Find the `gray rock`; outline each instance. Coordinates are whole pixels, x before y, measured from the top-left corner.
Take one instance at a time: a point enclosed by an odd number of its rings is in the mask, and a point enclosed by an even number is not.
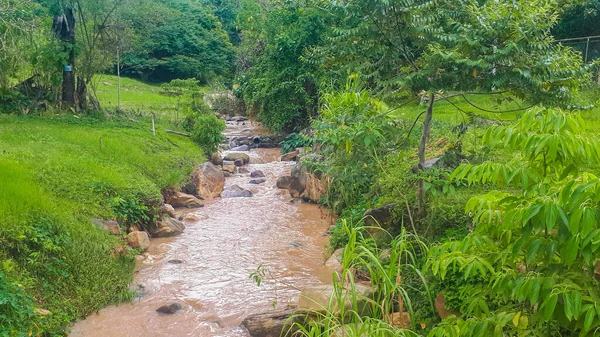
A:
[[[243,164],[248,164],[250,160],[250,157],[247,155],[249,154],[238,152],[231,152],[233,153],[228,153],[224,158],[224,160],[236,162],[234,161],[239,160],[241,160],[245,163]]]
[[[241,168],[238,168],[238,173],[242,174],[246,174],[250,172],[247,168],[243,167],[239,167]]]
[[[250,184],[261,184],[267,181],[265,180],[267,179],[254,179],[249,181]]]
[[[238,167],[241,167],[245,165],[244,160],[240,159],[238,159],[234,161],[234,165]]]
[[[251,191],[244,189],[237,185],[233,185],[233,186],[227,188],[222,192],[221,196],[225,198],[230,198],[247,197],[251,197],[254,195]]]
[[[162,306],[155,310],[159,313],[166,314],[174,314],[178,311],[182,309],[181,305],[178,303],[170,303],[172,304]]]
[[[222,166],[234,165],[234,161],[226,160],[225,159],[222,163]]]
[[[236,146],[238,147],[231,148],[231,151],[249,151],[250,149],[251,148],[247,145],[242,145],[240,146]]]
[[[210,162],[215,165],[219,166],[223,165],[223,159],[221,155],[217,152],[216,152],[212,154],[210,158]]]
[[[291,176],[282,176],[278,178],[276,184],[277,188],[282,189],[290,189],[292,178]]]
[[[253,178],[261,178],[265,177],[264,173],[262,171],[258,170],[251,172],[250,176]]]
[[[166,261],[171,264],[182,264],[183,262],[182,260],[178,259],[173,259]]]

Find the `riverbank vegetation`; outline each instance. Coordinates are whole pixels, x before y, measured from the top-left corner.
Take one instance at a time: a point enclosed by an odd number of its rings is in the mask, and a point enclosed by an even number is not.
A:
[[[329,192],[319,202],[341,218],[331,232],[330,250],[344,248],[343,271],[336,280],[341,288],[368,281],[377,292],[368,312],[349,311],[350,326],[333,309],[319,314],[322,319],[300,327],[305,336],[352,335],[509,336],[595,336],[600,322],[600,287],[594,273],[599,259],[597,174],[599,93],[597,63],[554,39],[599,35],[599,1],[478,1],[464,0],[320,1],[66,0],[7,0],[0,7],[0,181],[0,335],[65,335],[65,324],[110,303],[128,299],[133,262],[131,251],[119,248],[123,242],[92,226],[91,218],[115,218],[124,208],[149,220],[162,199],[161,190],[184,183],[193,167],[216,149],[224,125],[205,103],[209,94],[243,100],[248,114],[276,132],[290,133],[282,145],[287,150],[304,147],[301,164],[330,178]],[[189,134],[190,138],[166,135],[168,127]]]

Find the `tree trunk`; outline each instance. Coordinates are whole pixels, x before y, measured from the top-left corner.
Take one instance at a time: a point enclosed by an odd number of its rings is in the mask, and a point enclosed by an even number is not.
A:
[[[433,112],[433,106],[435,98],[435,94],[430,94],[429,103],[428,107],[426,111],[425,118],[423,124],[423,130],[421,139],[418,148],[418,153],[419,161],[418,165],[419,171],[423,171],[425,166],[426,146],[430,136],[431,123]],[[418,214],[421,218],[426,215],[425,194],[425,182],[423,179],[419,179],[418,183],[417,196],[417,202]]]
[[[65,45],[65,50],[68,51],[69,55],[67,62],[63,68],[62,99],[63,104],[67,107],[71,107],[75,106],[76,97],[75,74],[75,45],[76,41],[75,28],[75,18],[73,8],[66,8],[64,14],[55,16],[53,22],[53,29],[57,36]]]

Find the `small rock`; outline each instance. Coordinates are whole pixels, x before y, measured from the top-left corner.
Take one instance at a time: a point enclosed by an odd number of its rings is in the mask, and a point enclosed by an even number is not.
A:
[[[173,206],[169,204],[163,204],[162,206],[161,204],[160,211],[163,213],[165,213],[172,217],[176,217],[175,212],[175,210]]]
[[[178,303],[173,303],[171,304],[162,306],[155,310],[159,313],[166,314],[174,314],[182,308],[180,304]]]
[[[291,187],[292,177],[290,176],[282,176],[278,178],[276,184],[277,188],[282,189],[288,189]]]
[[[291,151],[293,152],[289,152],[281,156],[280,160],[283,161],[297,161],[298,151]]]
[[[224,160],[222,164],[222,166],[230,165],[234,165],[234,161]]]
[[[231,148],[231,151],[249,151],[250,149],[251,148],[247,145],[242,145],[237,147]]]
[[[262,171],[258,170],[251,172],[250,175],[252,178],[261,178],[265,177],[264,173]]]
[[[234,174],[236,171],[236,166],[234,165],[224,165],[223,167],[223,171],[228,172],[232,174]]]
[[[147,233],[142,231],[132,231],[126,238],[129,244],[132,248],[146,250],[148,249],[150,245],[150,241]]]
[[[194,214],[188,213],[190,214],[186,214],[181,217],[181,221],[190,222],[194,222],[200,220],[200,218]]]
[[[296,204],[300,204],[304,203],[304,200],[301,198],[292,198],[294,199],[290,200],[291,203]]]
[[[253,195],[252,191],[246,190],[237,185],[233,185],[233,186],[227,188],[221,193],[222,197],[227,198],[248,197],[252,197]]]
[[[224,177],[227,177],[225,178],[230,177],[231,177],[231,173],[227,172],[228,171],[223,171]]]
[[[250,184],[261,184],[267,181],[265,180],[267,179],[254,179],[249,181]]]
[[[221,155],[217,152],[216,152],[211,155],[210,160],[211,163],[217,166],[219,166],[223,165],[223,159]]]
[[[241,168],[238,168],[238,173],[245,174],[249,173],[250,172],[247,168],[243,167],[239,167]]]
[[[37,308],[36,310],[35,308],[35,312],[40,315],[43,316],[45,316],[51,314],[51,312],[49,310],[41,308]]]
[[[99,228],[111,233],[111,234],[116,235],[121,235],[121,229],[117,221],[113,220],[96,219],[92,219],[92,224]]]
[[[242,159],[238,159],[234,161],[234,165],[237,167],[241,167],[245,165],[244,161]]]
[[[173,259],[166,261],[171,264],[182,264],[183,262],[182,260],[178,259]]]

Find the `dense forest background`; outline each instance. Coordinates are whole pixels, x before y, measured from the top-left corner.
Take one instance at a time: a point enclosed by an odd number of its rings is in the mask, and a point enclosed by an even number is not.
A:
[[[368,318],[356,315],[351,335],[508,336],[600,336],[600,242],[599,117],[600,0],[359,0],[355,1],[159,0],[0,0],[0,304],[0,336],[65,336],[69,323],[109,304],[131,299],[130,284],[135,251],[115,250],[123,242],[89,225],[91,218],[117,218],[127,226],[147,225],[156,219],[165,189],[182,188],[193,167],[217,150],[225,124],[215,114],[243,113],[258,120],[274,132],[287,136],[281,144],[285,152],[301,148],[308,153],[300,162],[307,170],[331,178],[327,195],[316,201],[340,217],[331,233],[330,249],[346,248],[340,284],[352,284],[355,277],[370,280],[378,290]],[[306,336],[335,336],[336,316],[331,311],[302,330]],[[191,137],[173,139],[160,132],[152,137],[155,128],[185,131]],[[366,218],[374,209],[387,215],[376,226]],[[441,293],[448,315],[440,317],[434,305]],[[398,324],[393,314],[405,310],[411,318]],[[371,227],[386,229],[380,236]]]

